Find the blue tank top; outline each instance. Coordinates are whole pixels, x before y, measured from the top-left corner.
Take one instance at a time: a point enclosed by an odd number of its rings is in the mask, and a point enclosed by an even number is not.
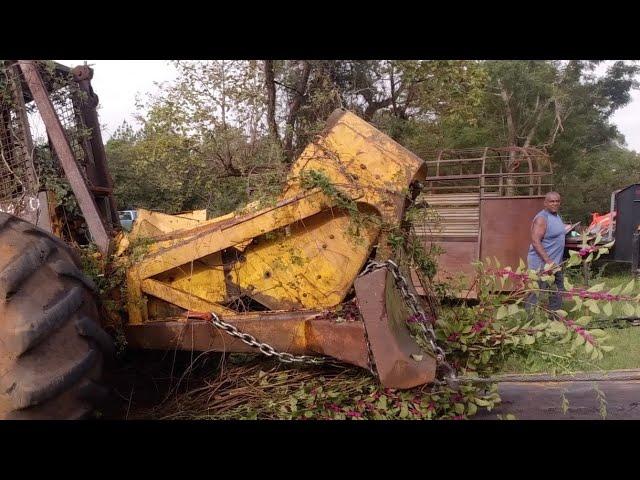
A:
[[[546,222],[546,228],[544,236],[541,242],[542,246],[552,260],[557,264],[561,263],[563,255],[565,243],[565,228],[564,223],[558,214],[554,215],[545,209],[536,214],[533,220],[541,216],[545,218]],[[536,270],[541,269],[545,263],[535,250],[531,244],[528,251],[528,268]]]

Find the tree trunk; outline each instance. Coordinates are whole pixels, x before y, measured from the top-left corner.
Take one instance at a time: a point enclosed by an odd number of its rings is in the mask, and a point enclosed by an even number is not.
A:
[[[282,147],[282,144],[278,130],[276,119],[276,89],[274,79],[274,75],[273,60],[264,60],[265,85],[267,94],[267,122],[269,131],[274,140]]]
[[[516,138],[516,131],[512,111],[510,105],[510,101],[511,95],[503,85],[499,79],[498,83],[500,87],[500,94],[505,106],[505,110],[507,126],[507,139],[508,147],[510,147],[506,168],[506,172],[508,175],[506,178],[506,196],[513,196],[515,193],[515,179],[510,175],[514,172],[516,165],[516,151],[515,147],[517,147]]]
[[[284,142],[284,148],[285,156],[288,162],[293,161],[293,140],[295,123],[297,115],[304,100],[311,70],[311,63],[308,61],[302,61],[302,71],[297,83],[294,96],[289,106],[289,110],[286,122],[286,128]]]

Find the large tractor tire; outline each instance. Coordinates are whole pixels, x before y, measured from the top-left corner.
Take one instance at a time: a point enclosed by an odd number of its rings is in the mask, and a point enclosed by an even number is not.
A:
[[[64,242],[16,217],[0,212],[0,419],[77,419],[89,417],[95,408],[95,403],[106,395],[107,390],[99,384],[104,356],[112,353],[113,345],[112,338],[100,327],[93,283],[81,272],[79,258]]]

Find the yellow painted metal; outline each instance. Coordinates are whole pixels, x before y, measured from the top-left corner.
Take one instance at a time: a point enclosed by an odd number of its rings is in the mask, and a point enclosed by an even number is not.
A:
[[[216,303],[205,300],[193,294],[173,287],[156,280],[151,279],[147,279],[142,282],[142,292],[176,305],[184,309],[199,312],[208,312],[212,311],[221,315],[236,313],[232,310],[224,307]]]
[[[292,225],[289,232],[249,247],[245,252],[245,259],[232,273],[234,283],[260,303],[272,309],[326,308],[336,305],[342,301],[357,274],[361,269],[380,230],[371,226],[362,226],[357,237],[350,219],[345,212],[327,210]]]
[[[402,217],[408,188],[412,181],[424,179],[427,170],[419,158],[352,113],[340,110],[332,114],[323,133],[307,147],[292,167],[283,193],[275,206],[245,214],[233,213],[210,220],[142,212],[132,235],[149,234],[153,241],[148,254],[127,272],[130,324],[142,323],[148,319],[144,296],[150,295],[186,309],[199,307],[224,312],[226,302],[232,300],[226,286],[231,285],[245,295],[273,310],[314,309],[334,306],[343,300],[378,240],[381,223],[397,225]],[[319,188],[310,192],[301,185],[301,174],[312,170],[322,172],[332,185],[357,202],[358,208],[370,214],[378,215],[381,221],[377,224],[356,225],[346,212],[339,209],[336,200]],[[243,251],[243,256],[237,255],[226,268],[222,264],[224,250]]]
[[[212,254],[189,263],[164,272],[156,276],[157,280],[177,289],[212,302],[223,302],[227,297],[227,290],[221,252],[216,252]]]
[[[172,215],[151,211],[144,209],[137,209],[138,216],[135,221],[130,234],[130,239],[139,238],[147,238],[178,230],[188,229],[198,225],[206,220],[206,210],[199,210]]]

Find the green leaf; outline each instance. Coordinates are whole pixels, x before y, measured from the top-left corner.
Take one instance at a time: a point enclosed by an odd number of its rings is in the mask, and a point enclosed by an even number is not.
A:
[[[524,336],[523,340],[523,344],[526,345],[530,345],[534,343],[535,343],[535,337],[532,336],[527,334],[527,335]]]
[[[519,305],[511,304],[508,307],[508,315],[511,316],[517,314],[520,310],[521,309],[517,306]]]
[[[470,416],[475,415],[477,412],[477,405],[474,403],[469,403],[467,406],[467,415]]]
[[[482,352],[481,357],[481,362],[484,364],[488,363],[490,359],[491,355],[491,351],[490,350],[486,350]]]
[[[553,321],[547,330],[551,333],[558,334],[564,334],[567,330],[567,328],[562,322],[558,321]]]
[[[608,352],[614,350],[614,347],[612,346],[604,345],[599,348],[603,351],[606,352]]]
[[[634,316],[635,314],[636,309],[634,305],[628,302],[624,302],[622,306],[623,312],[626,316]]]
[[[609,293],[613,295],[617,295],[620,294],[622,287],[622,285],[619,285],[611,289]]]
[[[586,342],[585,340],[585,349],[587,354],[590,354],[593,350],[594,349],[593,345],[589,342]]]
[[[573,267],[579,265],[581,262],[581,260],[579,256],[571,256],[568,261],[567,264],[568,267]]]
[[[626,295],[632,292],[634,288],[635,281],[633,278],[624,288],[621,293],[622,295]]]
[[[572,298],[575,303],[575,306],[569,311],[577,311],[581,309],[582,307],[583,302],[581,298],[576,296],[572,297]]]
[[[582,316],[576,320],[576,323],[582,326],[585,326],[591,321],[592,317],[590,316]]]
[[[503,305],[499,307],[496,314],[496,319],[499,320],[503,318],[507,315],[507,307]]]
[[[454,411],[459,415],[460,415],[464,414],[465,408],[464,404],[459,403],[455,403],[454,406]]]
[[[568,331],[567,332],[563,338],[556,343],[560,344],[564,344],[570,341],[572,337],[572,332]]]
[[[596,285],[595,285],[588,289],[587,291],[590,292],[599,292],[603,290],[605,286],[605,283],[601,283]]]
[[[601,353],[596,349],[593,349],[593,350],[590,357],[591,360],[596,360],[600,358],[601,357]]]
[[[593,335],[595,337],[602,337],[607,335],[605,331],[601,329],[592,329],[594,330],[589,330],[589,333]]]
[[[599,314],[600,310],[597,303],[594,299],[590,299],[584,302],[585,306],[587,306],[591,312],[595,314]]]
[[[612,314],[612,307],[611,302],[607,302],[603,307],[603,311],[606,316],[611,316]]]
[[[581,335],[578,334],[575,338],[572,344],[572,351],[583,344],[584,344],[585,340],[584,339]]]
[[[570,282],[568,278],[569,277],[564,277],[563,283],[564,283],[565,290],[567,290],[568,291],[573,289],[573,285]]]

